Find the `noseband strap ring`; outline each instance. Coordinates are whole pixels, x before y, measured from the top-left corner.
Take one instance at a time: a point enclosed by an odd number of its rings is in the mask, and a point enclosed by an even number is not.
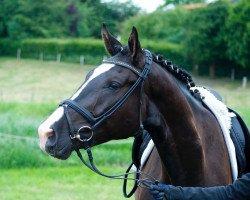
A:
[[[72,140],[75,139],[79,140],[81,142],[88,142],[93,139],[94,135],[94,133],[90,127],[88,126],[84,126],[80,127],[76,134],[72,135],[74,136],[70,135],[70,137]],[[80,134],[81,130],[85,130],[83,129],[88,129],[91,133],[89,137],[85,139],[82,139]]]

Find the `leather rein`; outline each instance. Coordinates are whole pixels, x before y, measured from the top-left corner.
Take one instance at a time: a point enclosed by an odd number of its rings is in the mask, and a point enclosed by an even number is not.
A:
[[[149,187],[150,184],[157,182],[153,177],[140,171],[138,164],[136,165],[137,171],[135,172],[129,172],[132,167],[133,163],[129,166],[125,174],[113,175],[108,175],[103,173],[95,166],[94,161],[91,150],[91,142],[93,142],[96,133],[95,132],[98,127],[102,125],[105,121],[111,117],[113,113],[117,111],[126,101],[139,85],[140,87],[139,120],[140,124],[138,132],[134,135],[135,139],[134,144],[141,140],[141,135],[145,130],[143,126],[141,112],[141,107],[143,103],[142,99],[142,95],[144,90],[144,81],[148,76],[149,72],[150,72],[153,59],[151,52],[145,49],[143,51],[145,59],[145,64],[143,70],[140,72],[133,66],[127,63],[119,61],[114,60],[111,58],[104,60],[103,59],[103,63],[108,63],[117,65],[128,69],[135,73],[139,77],[136,81],[122,97],[108,110],[104,113],[97,117],[96,117],[90,112],[85,108],[69,98],[61,102],[59,106],[63,106],[65,115],[68,122],[69,127],[70,131],[70,138],[73,140],[79,140],[83,144],[83,148],[86,150],[88,157],[89,163],[85,161],[79,149],[75,150],[78,156],[84,165],[85,165],[90,169],[100,175],[108,178],[117,179],[124,179],[123,192],[124,196],[128,198],[132,196],[140,183],[145,187]],[[72,109],[82,116],[83,118],[87,119],[91,126],[81,126],[78,130],[74,129],[73,124],[68,112],[68,107]],[[134,186],[130,193],[128,195],[126,189],[127,184],[127,180],[131,180],[135,181]],[[81,138],[80,132],[84,130],[89,132],[88,138]],[[143,179],[139,179],[139,175],[144,174],[147,178]],[[128,175],[132,175],[130,174],[135,174],[135,178],[128,178]]]

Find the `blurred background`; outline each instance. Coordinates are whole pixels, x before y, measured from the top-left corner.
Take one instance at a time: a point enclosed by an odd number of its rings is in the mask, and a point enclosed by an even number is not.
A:
[[[44,0],[40,1],[26,0],[0,0],[0,198],[4,200],[21,199],[73,199],[124,199],[122,195],[122,182],[99,177],[83,167],[74,154],[66,161],[60,161],[50,157],[39,149],[37,134],[37,127],[57,106],[60,101],[71,96],[84,80],[86,73],[96,65],[100,64],[103,58],[108,56],[104,48],[101,38],[101,26],[104,21],[110,30],[123,44],[127,44],[128,39],[132,26],[136,27],[139,33],[142,47],[148,49],[157,54],[161,54],[192,74],[197,84],[211,87],[218,91],[227,105],[240,113],[246,123],[250,127],[250,87],[249,83],[250,73],[250,0],[242,0],[209,1],[203,0],[156,0],[152,1],[134,0],[129,1],[117,0]],[[113,141],[94,148],[94,157],[97,164],[104,172],[113,174],[124,172],[131,160],[131,147],[132,139],[122,141]]]

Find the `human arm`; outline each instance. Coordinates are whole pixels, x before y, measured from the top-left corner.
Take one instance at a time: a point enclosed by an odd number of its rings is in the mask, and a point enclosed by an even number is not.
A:
[[[236,200],[234,199],[241,200],[245,200],[250,199],[250,173],[249,173],[236,180],[233,184],[226,186],[209,187],[205,188],[199,187],[185,187],[166,185],[160,184],[152,186],[150,190],[151,194],[153,195],[155,199],[159,199],[176,200],[180,199],[187,200],[201,200],[199,199],[208,200]]]

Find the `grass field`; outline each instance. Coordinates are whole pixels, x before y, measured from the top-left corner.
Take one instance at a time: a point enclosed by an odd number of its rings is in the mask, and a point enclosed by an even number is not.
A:
[[[42,62],[34,60],[19,60],[7,58],[0,58],[0,100],[6,102],[37,102],[54,102],[58,102],[65,98],[68,98],[80,85],[83,81],[87,72],[90,71],[90,66],[82,66],[75,64],[66,63],[46,62]]]
[[[95,175],[87,169],[82,167],[80,161],[74,154],[66,161],[61,161],[51,158],[40,150],[38,146],[37,129],[38,125],[55,109],[60,101],[71,96],[83,81],[86,74],[92,67],[76,64],[49,62],[44,62],[32,60],[18,60],[11,58],[0,58],[0,133],[1,137],[0,142],[0,199],[6,200],[23,199],[29,200],[30,199],[90,199],[123,199],[121,189],[122,185],[121,181],[111,180]],[[232,82],[228,79],[218,79],[211,81],[206,78],[195,77],[196,82],[200,85],[205,85],[213,88],[221,94],[225,102],[241,114],[249,127],[250,125],[250,84],[246,89],[242,89],[240,80]],[[131,159],[131,140],[120,144],[110,143],[98,146],[94,148],[94,157],[97,164],[106,172],[114,174],[120,172],[124,172]],[[10,135],[14,134],[15,138]]]
[[[100,176],[83,167],[63,167],[59,168],[57,167],[51,168],[47,167],[45,168],[33,168],[17,169],[1,170],[0,181],[0,196],[1,200],[72,200],[121,200],[125,199],[122,194],[122,180],[111,180]],[[117,166],[115,167],[102,167],[102,170],[110,174],[115,174],[123,172],[123,167]]]

